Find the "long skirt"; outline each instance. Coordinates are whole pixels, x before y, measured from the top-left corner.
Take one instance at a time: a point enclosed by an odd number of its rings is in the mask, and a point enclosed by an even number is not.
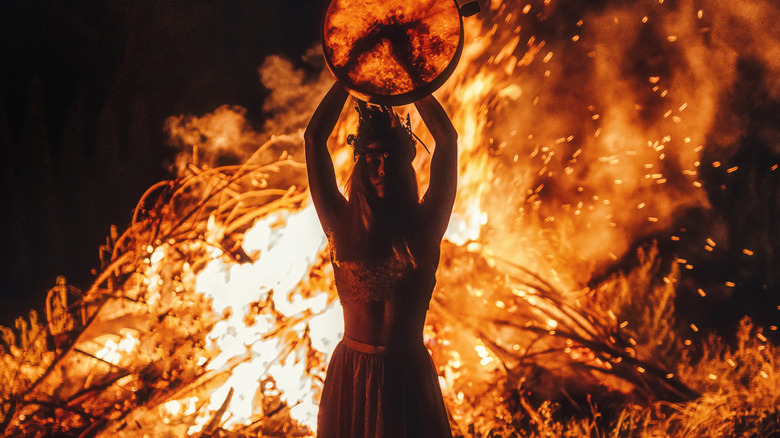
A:
[[[447,414],[434,365],[430,356],[422,341],[415,344],[398,347],[373,346],[345,338],[337,345],[328,368],[319,410],[317,438],[448,438],[452,437]]]

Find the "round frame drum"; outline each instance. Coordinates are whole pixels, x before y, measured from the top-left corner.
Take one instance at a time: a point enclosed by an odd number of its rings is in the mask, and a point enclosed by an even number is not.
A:
[[[336,78],[343,83],[353,96],[368,102],[395,106],[409,104],[435,91],[449,78],[458,63],[463,47],[463,32],[462,19],[457,3],[452,0],[332,0],[326,13],[322,30],[323,51],[329,68]]]

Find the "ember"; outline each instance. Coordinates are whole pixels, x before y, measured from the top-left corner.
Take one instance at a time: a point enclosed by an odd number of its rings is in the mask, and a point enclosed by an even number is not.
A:
[[[731,346],[677,311],[684,274],[698,266],[697,254],[664,254],[659,238],[676,243],[694,238],[675,226],[684,211],[710,208],[701,163],[717,163],[725,179],[748,171],[718,154],[719,141],[734,133],[720,123],[716,101],[733,83],[738,43],[722,26],[736,19],[750,24],[755,52],[773,72],[780,72],[776,54],[780,41],[758,17],[776,15],[777,7],[768,1],[710,4],[700,11],[691,0],[670,6],[662,1],[609,7],[574,18],[551,1],[512,4],[493,0],[465,29],[467,36],[460,67],[439,94],[460,133],[460,183],[425,332],[425,341],[436,361],[454,432],[460,436],[765,436],[779,432],[777,326],[764,329],[743,318]],[[286,60],[271,58],[260,68],[264,84],[272,91],[263,108],[272,115],[261,134],[250,128],[241,109],[223,107],[201,117],[171,117],[166,129],[183,150],[177,179],[153,186],[140,202],[130,227],[121,234],[113,230],[102,250],[104,266],[91,288],[82,293],[61,278],[49,294],[46,323],[33,313],[14,330],[3,328],[0,420],[7,436],[38,436],[59,433],[88,436],[312,436],[326,363],[341,334],[341,316],[323,236],[309,200],[302,157],[302,124],[332,80],[321,61],[319,78],[307,79]],[[351,116],[334,136],[334,164],[343,182],[353,160],[344,140],[357,121]],[[702,229],[694,245],[706,254],[728,250],[728,238]],[[755,260],[767,249],[756,242],[741,242],[735,253]],[[719,293],[715,286],[695,285],[689,295],[702,301]],[[227,154],[241,158],[242,165],[215,166]],[[424,176],[429,156],[420,153],[414,163]],[[735,279],[723,279],[725,290],[739,286]],[[778,96],[777,82],[767,85]]]

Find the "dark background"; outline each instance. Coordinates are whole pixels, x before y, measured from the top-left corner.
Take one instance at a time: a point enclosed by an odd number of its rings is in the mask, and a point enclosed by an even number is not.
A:
[[[133,209],[143,193],[155,182],[173,177],[171,167],[176,150],[166,145],[165,118],[181,114],[203,115],[224,104],[245,106],[249,120],[259,124],[263,116],[261,109],[266,91],[260,82],[257,70],[267,55],[280,53],[296,59],[319,40],[319,23],[326,4],[323,0],[233,0],[229,1],[149,0],[66,1],[58,0],[6,0],[0,3],[0,148],[2,170],[0,237],[3,255],[0,265],[0,324],[12,327],[15,316],[26,315],[31,307],[42,312],[46,294],[60,275],[84,291],[95,277],[91,271],[100,267],[98,249],[115,223],[121,233],[130,222]]]

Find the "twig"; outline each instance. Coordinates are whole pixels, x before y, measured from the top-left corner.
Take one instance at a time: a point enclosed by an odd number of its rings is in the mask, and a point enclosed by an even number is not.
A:
[[[221,418],[225,413],[234,393],[234,389],[235,388],[231,387],[225,399],[219,409],[215,413],[211,420],[201,433],[200,437],[210,437],[211,435],[218,426],[221,420]]]

